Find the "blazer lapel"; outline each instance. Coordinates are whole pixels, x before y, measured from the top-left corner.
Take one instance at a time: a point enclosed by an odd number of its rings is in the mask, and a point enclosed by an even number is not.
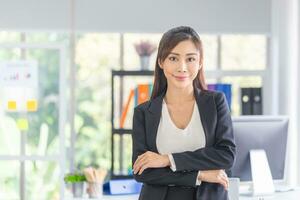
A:
[[[206,92],[203,92],[198,89],[196,89],[195,92],[195,96],[199,111],[202,125],[204,130],[206,141],[205,146],[210,146],[213,144],[214,140],[214,127],[216,127],[215,124],[217,120],[214,106],[215,106],[213,96]]]
[[[165,94],[162,94],[151,101],[150,105],[149,105],[147,114],[145,114],[146,128],[146,132],[147,144],[148,144],[150,149],[157,153],[158,153],[156,142],[157,132],[160,121],[162,108],[162,103],[164,95]]]

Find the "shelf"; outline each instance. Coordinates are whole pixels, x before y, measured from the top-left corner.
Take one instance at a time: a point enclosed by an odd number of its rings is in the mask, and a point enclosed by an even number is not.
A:
[[[121,179],[132,178],[132,175],[119,175],[114,173],[115,171],[115,151],[115,138],[117,138],[113,136],[117,135],[120,136],[119,140],[119,144],[120,148],[118,149],[119,153],[119,164],[121,171],[124,169],[123,162],[123,158],[124,158],[123,154],[124,150],[124,140],[123,136],[127,135],[132,134],[132,129],[130,129],[115,127],[114,120],[115,122],[114,116],[115,106],[115,83],[116,79],[115,78],[119,77],[119,79],[125,82],[125,76],[132,77],[139,77],[137,76],[144,77],[154,77],[154,71],[148,70],[112,70],[111,73],[111,103],[112,101],[111,108],[111,135],[112,133],[111,142],[111,179]],[[120,85],[119,93],[120,92],[119,96],[123,96],[124,87],[126,87],[126,84],[122,82]],[[120,100],[118,107],[123,104],[122,100]]]
[[[131,134],[132,133],[132,129],[113,129],[112,132],[112,134]]]
[[[113,78],[115,76],[152,76],[154,75],[154,71],[146,70],[134,71],[116,70],[112,70],[112,74]]]

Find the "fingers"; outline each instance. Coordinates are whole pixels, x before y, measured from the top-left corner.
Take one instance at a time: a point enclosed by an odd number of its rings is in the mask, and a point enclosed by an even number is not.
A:
[[[138,156],[133,166],[133,168],[135,168],[137,164],[147,156],[147,152],[144,153]]]
[[[143,157],[143,153],[142,155],[138,156],[133,166],[134,173],[135,175],[136,171],[138,168],[140,164],[140,160],[141,161]]]
[[[134,172],[135,174],[140,171],[141,168],[146,164],[147,164],[148,161],[145,157],[141,159],[140,160],[136,165],[134,169]]]
[[[226,170],[220,170],[221,174],[225,175],[226,177],[227,175],[225,171]]]
[[[227,186],[225,181],[224,180],[220,180],[219,183],[220,184],[224,187],[225,190],[227,190]]]
[[[142,174],[144,170],[148,168],[148,163],[144,164],[141,168],[139,172],[139,176],[140,175]]]
[[[136,170],[136,173],[142,169],[142,167],[146,165],[146,163],[147,165],[149,161],[146,159],[142,159],[144,160],[140,160],[138,167],[137,165],[135,172]]]
[[[144,156],[145,154],[146,153],[139,155],[136,160],[133,167],[135,167]]]
[[[222,185],[223,185],[226,190],[228,190],[229,185],[229,181],[228,180],[227,175],[224,175],[223,173],[219,175],[218,178],[218,182]]]
[[[222,169],[223,178],[226,182],[226,186],[227,185],[226,189],[228,189],[229,185],[229,180],[227,175],[225,171],[223,170]]]
[[[201,171],[200,176],[200,180],[213,183],[218,183],[222,185],[227,191],[229,186],[229,181],[226,172],[223,170],[207,170],[205,171]]]
[[[228,190],[229,184],[228,178],[226,177],[222,177],[222,181],[223,181],[225,185],[225,189]]]
[[[148,157],[149,152],[148,151],[146,152],[143,154],[142,154],[139,156],[138,157],[135,162],[133,167],[134,173],[135,174],[137,174],[141,169],[141,167],[145,165],[148,161],[147,159]],[[141,173],[142,172],[138,173],[141,174]]]
[[[138,156],[133,165],[133,168],[134,174],[138,174],[137,173],[140,175],[145,169],[152,167],[154,168],[165,167],[169,165],[168,163],[170,162],[168,156],[161,155],[150,151],[145,152],[145,153]],[[167,161],[166,159],[167,156]]]

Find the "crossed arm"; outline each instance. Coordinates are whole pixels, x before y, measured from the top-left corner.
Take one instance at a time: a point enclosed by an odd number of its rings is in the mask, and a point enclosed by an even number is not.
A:
[[[217,93],[216,97],[217,114],[216,141],[214,146],[201,148],[195,151],[187,151],[185,152],[172,154],[176,166],[176,170],[174,173],[169,166],[157,168],[144,168],[142,174],[134,174],[134,178],[139,182],[142,182],[150,184],[165,185],[174,185],[195,186],[195,181],[197,178],[199,170],[205,170],[228,169],[233,165],[235,154],[235,146],[233,136],[232,125],[229,108],[228,107],[224,95],[221,93]],[[133,131],[132,136],[133,142],[133,146],[132,167],[138,159],[138,157],[143,155],[148,151],[146,143],[145,126],[144,115],[143,111],[138,107],[134,109],[133,126]]]

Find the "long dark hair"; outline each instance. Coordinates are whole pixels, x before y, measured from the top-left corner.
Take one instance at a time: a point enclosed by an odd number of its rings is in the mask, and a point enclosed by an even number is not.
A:
[[[201,67],[198,72],[197,76],[193,81],[193,85],[194,89],[197,88],[202,91],[207,90],[207,85],[206,87],[205,81],[203,65],[203,49],[202,42],[197,32],[190,27],[184,26],[180,26],[171,29],[165,33],[163,35],[161,39],[159,44],[156,62],[155,66],[154,83],[151,98],[152,99],[165,93],[167,89],[167,80],[162,69],[159,66],[159,61],[162,63],[167,57],[171,51],[179,42],[187,40],[191,40],[199,51],[200,53],[200,63]]]

